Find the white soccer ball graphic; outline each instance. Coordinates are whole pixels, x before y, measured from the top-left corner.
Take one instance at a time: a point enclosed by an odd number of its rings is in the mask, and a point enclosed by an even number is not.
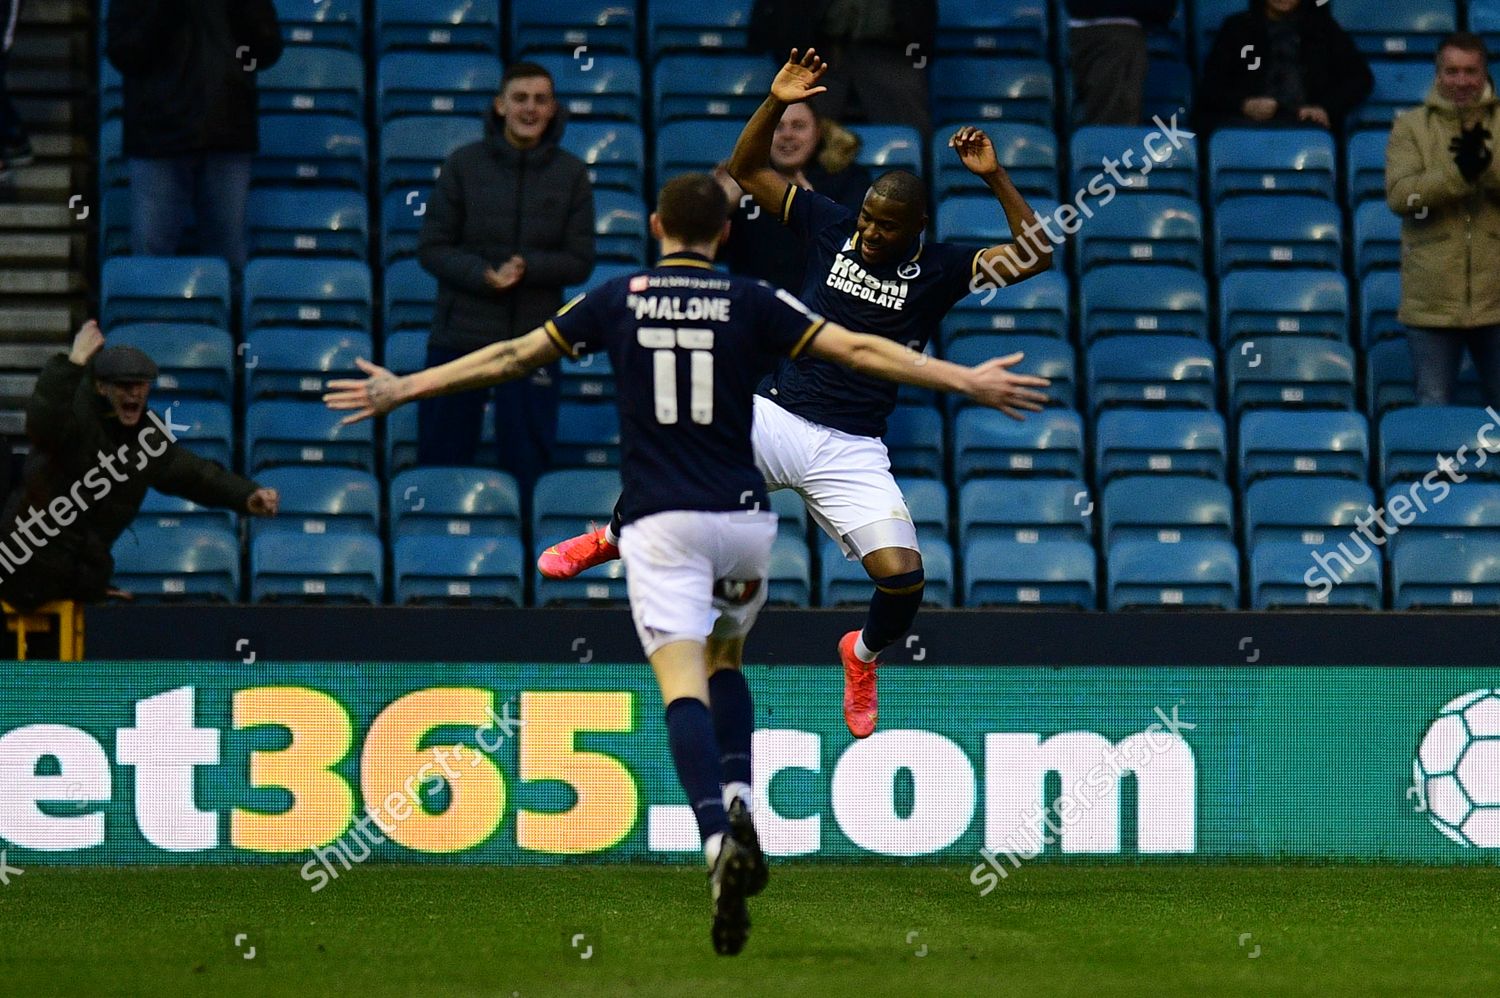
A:
[[[1431,823],[1442,833],[1464,846],[1500,849],[1500,690],[1481,689],[1467,693],[1449,702],[1424,735],[1413,764],[1413,778]]]

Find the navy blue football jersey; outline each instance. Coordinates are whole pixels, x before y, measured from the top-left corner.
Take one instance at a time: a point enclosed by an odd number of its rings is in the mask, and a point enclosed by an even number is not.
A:
[[[597,350],[607,350],[615,372],[621,428],[623,498],[619,509],[624,523],[667,510],[733,511],[770,508],[764,481],[754,462],[751,437],[755,388],[782,358],[800,356],[825,322],[790,294],[762,282],[717,272],[706,257],[684,252],[663,258],[654,269],[610,280],[566,305],[544,328],[571,357]]]
[[[856,225],[857,213],[815,192],[790,185],[781,210],[781,218],[808,246],[808,267],[801,298],[815,312],[854,331],[879,335],[922,351],[932,339],[947,312],[968,293],[983,249],[920,240],[906,258],[880,266],[869,266],[861,256]],[[787,409],[811,421],[856,435],[882,436],[897,399],[898,386],[811,356],[782,363],[760,391]]]

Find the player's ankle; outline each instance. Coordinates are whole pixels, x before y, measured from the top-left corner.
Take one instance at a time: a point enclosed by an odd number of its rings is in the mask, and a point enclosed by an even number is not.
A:
[[[708,868],[712,870],[719,856],[725,836],[724,832],[715,832],[708,836],[703,845],[704,853]]]
[[[736,781],[725,785],[723,789],[723,800],[726,812],[736,799],[742,801],[747,813],[754,813],[752,789],[748,783]]]
[[[859,633],[853,646],[853,653],[857,659],[866,664],[873,664],[878,657],[878,652],[869,648],[865,643],[863,629]]]

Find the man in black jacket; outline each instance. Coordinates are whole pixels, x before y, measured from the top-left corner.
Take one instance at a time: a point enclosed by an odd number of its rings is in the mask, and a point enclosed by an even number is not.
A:
[[[1074,86],[1083,108],[1083,124],[1114,125],[1135,125],[1141,122],[1148,62],[1146,30],[1167,25],[1175,14],[1178,0],[1067,0],[1068,42]]]
[[[197,220],[200,252],[225,258],[238,274],[246,262],[245,220],[252,156],[258,149],[256,73],[270,68],[283,53],[280,29],[272,0],[111,0],[106,29],[107,57],[122,75],[124,86],[124,154],[129,158],[133,254],[167,256],[177,254],[190,209]]]
[[[593,193],[584,163],[559,147],[565,119],[557,104],[550,74],[535,63],[517,62],[505,70],[500,92],[486,116],[486,137],[454,151],[444,164],[424,219],[419,248],[420,263],[438,279],[438,296],[426,365],[440,365],[497,341],[521,336],[540,325],[562,305],[562,288],[583,282],[592,271],[595,256]],[[516,475],[525,502],[537,477],[548,468],[556,433],[559,391],[557,366],[549,365],[527,379],[494,388],[494,414],[499,468]],[[472,465],[478,447],[486,392],[475,391],[426,400],[419,407],[418,462],[427,465]]]
[[[70,354],[58,354],[45,364],[27,408],[26,430],[31,443],[21,486],[9,497],[0,520],[0,599],[25,612],[57,598],[97,603],[107,595],[113,570],[112,545],[138,514],[148,487],[210,507],[227,508],[259,517],[276,515],[279,495],[176,444],[171,423],[146,410],[146,403],[157,366],[142,352],[125,345],[106,349],[98,325],[90,320],[76,335]]]

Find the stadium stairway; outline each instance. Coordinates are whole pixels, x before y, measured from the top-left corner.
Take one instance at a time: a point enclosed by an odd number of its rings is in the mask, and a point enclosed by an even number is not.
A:
[[[96,61],[93,6],[88,0],[29,0],[23,5],[7,78],[15,103],[31,131],[35,162],[15,169],[0,185],[0,434],[20,438],[24,427],[23,406],[47,357],[70,341],[72,332],[87,313],[93,252],[90,217],[97,212],[91,135],[95,129],[90,68]]]

